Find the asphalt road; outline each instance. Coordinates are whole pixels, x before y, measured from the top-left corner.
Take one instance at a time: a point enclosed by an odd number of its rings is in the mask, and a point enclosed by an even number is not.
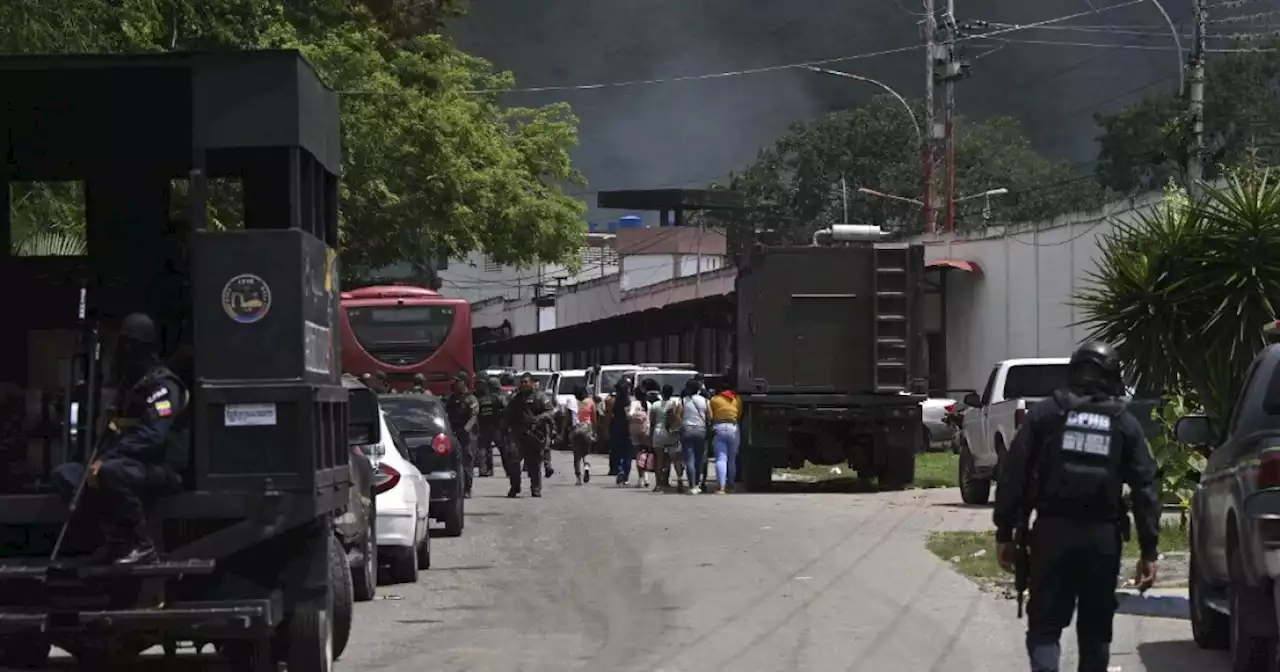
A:
[[[506,499],[503,479],[478,479],[462,539],[434,539],[434,566],[413,585],[382,586],[376,601],[357,605],[355,632],[339,670],[532,672],[556,670],[665,672],[719,670],[746,672],[784,670],[1001,672],[1026,670],[1021,628],[1013,603],[981,591],[923,548],[923,538],[930,530],[989,526],[989,510],[960,507],[955,491],[921,491],[875,495],[801,494],[677,496],[615,487],[607,477],[576,488],[565,455],[556,455],[558,472],[539,499]],[[1225,655],[1195,649],[1185,621],[1121,616],[1117,622],[1113,666],[1125,672],[1227,671]],[[1072,635],[1066,635],[1065,669],[1075,669]]]

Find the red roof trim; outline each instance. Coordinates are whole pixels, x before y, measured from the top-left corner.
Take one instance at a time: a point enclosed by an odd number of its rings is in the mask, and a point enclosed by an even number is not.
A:
[[[970,272],[981,277],[983,271],[977,262],[964,260],[941,259],[928,262],[925,268],[934,269],[953,269],[966,272]]]

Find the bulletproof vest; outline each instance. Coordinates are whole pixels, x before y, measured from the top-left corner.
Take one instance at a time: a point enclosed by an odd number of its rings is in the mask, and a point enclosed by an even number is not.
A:
[[[163,382],[173,382],[181,391],[185,398],[169,400],[173,404],[180,404],[179,411],[187,405],[185,386],[181,382],[178,376],[164,366],[156,366],[151,369],[120,397],[112,421],[121,430],[138,424],[142,419],[145,412],[156,400],[147,398],[154,386]]]
[[[494,393],[489,393],[478,397],[479,409],[479,420],[486,422],[490,422],[495,421],[500,413],[500,400]]]
[[[466,395],[455,394],[450,396],[446,405],[446,411],[452,428],[456,429],[460,429],[470,420],[468,406],[465,402]]]
[[[1054,396],[1062,410],[1046,443],[1041,461],[1040,495],[1037,508],[1041,515],[1091,521],[1118,521],[1122,514],[1120,465],[1124,440],[1119,424],[1125,405],[1114,399],[1086,400],[1068,409],[1063,403],[1064,399]]]

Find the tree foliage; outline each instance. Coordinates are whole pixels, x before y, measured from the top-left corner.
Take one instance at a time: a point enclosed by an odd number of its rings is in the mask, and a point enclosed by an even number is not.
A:
[[[1273,92],[1280,81],[1280,51],[1258,50],[1223,55],[1207,64],[1203,126],[1206,155],[1203,159],[1206,179],[1218,178],[1223,167],[1238,165],[1254,147],[1266,161],[1280,160],[1280,101]],[[1158,188],[1172,178],[1185,174],[1191,130],[1186,95],[1175,90],[1147,97],[1112,114],[1096,114],[1095,119],[1101,128],[1099,161],[1095,170],[1100,183],[1107,188],[1124,194]]]
[[[1266,342],[1260,327],[1276,318],[1276,300],[1280,295],[1280,182],[1271,171],[1249,165],[1228,172],[1223,188],[1207,187],[1205,199],[1194,202],[1172,187],[1161,206],[1118,225],[1100,240],[1101,255],[1077,299],[1094,337],[1114,343],[1129,366],[1129,375],[1140,389],[1175,392],[1215,417],[1225,418],[1250,361]]]
[[[889,228],[919,230],[922,219],[919,205],[857,193],[859,187],[921,201],[922,154],[913,120],[899,101],[886,96],[875,98],[866,105],[795,125],[772,146],[761,151],[756,161],[726,186],[744,192],[754,225],[784,231],[786,240],[806,241],[815,229],[843,221],[847,202],[849,223],[877,224]],[[984,122],[959,122],[956,146],[957,198],[998,188],[1009,189],[1009,195],[957,203],[957,228],[977,228],[994,220],[1002,222],[1036,220],[1099,203],[1100,194],[1089,178],[1076,173],[1070,165],[1043,157],[1033,150],[1014,119],[996,118]]]
[[[344,164],[341,203],[344,268],[358,272],[398,262],[429,266],[432,260],[484,249],[498,262],[516,264],[573,260],[585,232],[582,203],[564,193],[562,186],[583,181],[570,160],[569,150],[577,143],[576,120],[563,104],[534,109],[501,107],[497,95],[513,84],[511,73],[498,73],[484,60],[459,51],[440,31],[446,19],[461,14],[461,0],[210,0],[202,4],[170,0],[8,0],[0,5],[0,53],[113,52],[295,48],[304,52],[329,84],[343,93]],[[49,190],[33,194],[29,210],[44,223],[33,231],[59,226],[59,194]]]

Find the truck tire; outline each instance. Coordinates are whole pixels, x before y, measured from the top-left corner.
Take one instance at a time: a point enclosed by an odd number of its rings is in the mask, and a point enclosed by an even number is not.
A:
[[[1231,644],[1230,618],[1208,606],[1206,598],[1206,587],[1199,573],[1194,531],[1192,527],[1189,531],[1190,539],[1190,564],[1188,573],[1189,585],[1189,606],[1191,626],[1194,641],[1200,648],[1214,650],[1227,650]]]
[[[878,483],[881,490],[903,490],[912,484],[914,480],[915,464],[915,452],[904,446],[891,448],[881,469],[877,476]]]
[[[743,484],[747,492],[755,492],[760,493],[769,492],[772,488],[773,465],[767,454],[766,449],[744,446],[740,452],[740,460],[743,467],[742,470]]]
[[[305,670],[311,672],[331,672],[336,658],[334,625],[327,610],[321,607],[322,603],[311,602],[299,604],[289,618],[287,635],[288,639],[288,653],[285,667],[290,670]]]
[[[0,666],[19,669],[37,669],[45,667],[51,654],[51,645],[36,638],[11,636],[0,639]]]
[[[983,479],[974,475],[974,460],[966,441],[962,440],[960,447],[958,473],[958,482],[963,503],[971,505],[984,505],[988,503],[990,497],[991,481],[987,479]]]
[[[333,537],[330,546],[330,580],[331,606],[330,614],[333,632],[333,659],[337,660],[341,657],[349,640],[352,628],[354,607],[354,595],[351,569],[339,541]]]

